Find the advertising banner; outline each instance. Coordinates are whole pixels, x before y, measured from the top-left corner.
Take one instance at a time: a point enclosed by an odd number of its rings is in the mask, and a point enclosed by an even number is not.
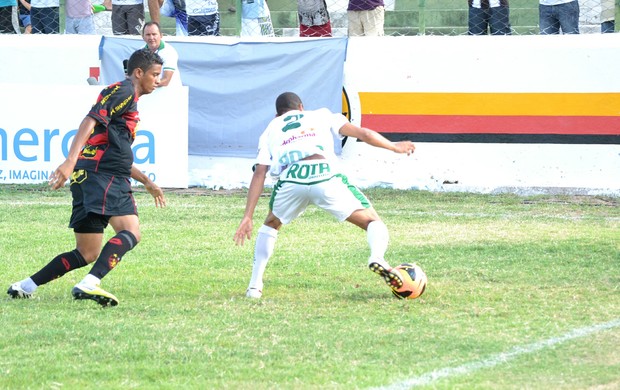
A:
[[[255,157],[260,134],[275,115],[275,100],[280,93],[289,91],[298,93],[307,109],[325,107],[339,113],[342,103],[341,96],[347,44],[347,38],[326,38],[289,41],[235,41],[219,39],[215,42],[176,41],[171,38],[165,41],[175,48],[179,55],[179,69],[183,85],[189,86],[189,153],[194,155]],[[100,48],[102,83],[109,84],[124,76],[122,63],[135,50],[145,46],[141,38],[103,37]]]
[[[66,158],[74,136],[82,120],[96,99],[103,86],[57,86],[23,85],[21,86],[0,86],[3,91],[10,91],[11,99],[4,99],[0,108],[0,184],[34,184],[47,182],[49,176]],[[132,146],[136,165],[161,187],[186,188],[188,184],[187,121],[188,115],[188,90],[184,87],[172,89],[162,88],[140,98],[138,105],[141,119],[135,140]]]

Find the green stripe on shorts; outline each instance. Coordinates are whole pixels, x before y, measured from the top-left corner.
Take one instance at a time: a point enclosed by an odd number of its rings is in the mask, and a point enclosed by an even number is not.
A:
[[[364,194],[355,186],[349,183],[348,180],[347,176],[346,176],[342,174],[338,174],[333,177],[339,177],[343,183],[347,186],[349,190],[361,203],[364,208],[368,208],[372,206],[370,202]]]

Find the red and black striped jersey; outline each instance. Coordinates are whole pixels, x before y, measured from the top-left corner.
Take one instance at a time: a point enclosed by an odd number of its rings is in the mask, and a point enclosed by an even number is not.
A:
[[[97,122],[86,144],[82,150],[75,168],[123,176],[130,176],[133,162],[133,155],[131,146],[135,138],[139,117],[137,106],[138,98],[131,80],[126,80],[112,84],[102,90],[87,116],[94,118]]]

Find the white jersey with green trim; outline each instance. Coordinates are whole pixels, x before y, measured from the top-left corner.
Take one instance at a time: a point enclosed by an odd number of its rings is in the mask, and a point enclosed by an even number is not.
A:
[[[166,43],[162,40],[159,48],[156,52],[163,60],[162,73],[162,77],[164,71],[174,71],[172,78],[167,86],[182,86],[182,82],[179,69],[178,68],[178,54],[176,50],[170,44]]]
[[[349,121],[340,113],[333,113],[325,107],[317,110],[309,111],[293,110],[273,119],[260,137],[258,150],[257,163],[263,165],[269,165],[271,175],[278,176],[290,165],[311,155],[320,154],[327,160],[331,162],[336,162],[335,142],[344,138],[339,132],[340,128]]]

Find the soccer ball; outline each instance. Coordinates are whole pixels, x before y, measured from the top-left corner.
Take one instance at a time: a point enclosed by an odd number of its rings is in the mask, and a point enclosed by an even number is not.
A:
[[[424,271],[416,264],[405,263],[393,268],[400,273],[403,283],[403,285],[399,288],[392,288],[392,292],[395,297],[399,299],[413,299],[417,298],[424,293],[427,283],[427,277]]]

